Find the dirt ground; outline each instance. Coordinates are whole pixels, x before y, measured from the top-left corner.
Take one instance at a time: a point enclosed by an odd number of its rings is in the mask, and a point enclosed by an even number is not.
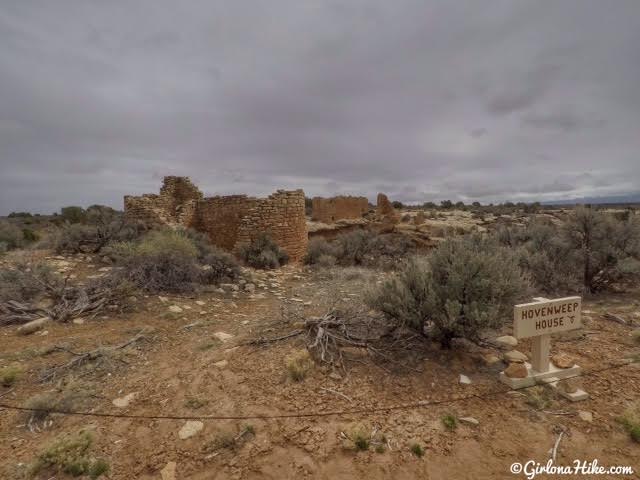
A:
[[[301,266],[288,266],[276,272],[253,272],[256,292],[213,291],[192,296],[138,295],[132,311],[68,324],[49,324],[45,331],[26,336],[16,335],[16,327],[0,327],[0,367],[18,366],[22,373],[12,388],[0,387],[1,403],[21,406],[37,393],[74,391],[82,401],[74,407],[80,411],[149,416],[268,416],[289,413],[315,413],[367,409],[464,397],[468,399],[416,408],[299,418],[228,420],[201,419],[204,428],[188,439],[179,438],[186,419],[142,419],[52,414],[42,425],[27,425],[28,413],[0,408],[0,479],[25,478],[27,467],[41,450],[61,434],[90,430],[96,440],[91,454],[108,460],[111,479],[186,479],[381,478],[464,479],[525,478],[510,473],[510,464],[532,460],[546,464],[561,427],[567,428],[558,448],[558,465],[572,465],[574,460],[597,460],[601,466],[631,466],[637,472],[630,476],[600,476],[596,478],[640,478],[640,445],[633,442],[616,419],[632,401],[640,401],[640,370],[638,362],[581,378],[590,399],[575,404],[554,396],[538,410],[526,393],[509,391],[496,379],[505,364],[485,361],[495,351],[459,345],[450,353],[427,347],[397,361],[370,358],[365,354],[349,362],[345,372],[317,365],[303,381],[293,382],[287,375],[284,358],[303,347],[303,338],[296,337],[262,346],[246,345],[252,338],[281,336],[294,329],[291,310],[309,316],[323,314],[331,303],[356,303],[368,285],[381,279],[385,274],[353,269],[333,269],[318,273]],[[551,351],[571,354],[587,373],[611,364],[622,364],[640,355],[640,347],[631,340],[631,327],[602,317],[607,312],[640,322],[640,297],[637,291],[584,299],[584,331],[554,339]],[[71,361],[76,353],[122,344],[140,332],[145,338],[120,350],[118,356],[89,363],[42,383],[42,373]],[[103,266],[84,257],[48,258],[50,262],[79,279],[98,274]],[[384,436],[384,449],[357,450],[343,436],[358,427]],[[479,424],[460,422],[455,430],[446,429],[441,418],[447,415],[475,418]],[[220,438],[236,437],[234,446],[220,446]],[[414,443],[425,448],[421,458],[410,451]],[[127,406],[114,406],[113,400],[129,398]],[[460,374],[468,376],[471,384],[460,383]],[[516,348],[529,354],[526,341]],[[181,312],[170,312],[172,306],[180,307]],[[39,478],[51,478],[44,471]]]

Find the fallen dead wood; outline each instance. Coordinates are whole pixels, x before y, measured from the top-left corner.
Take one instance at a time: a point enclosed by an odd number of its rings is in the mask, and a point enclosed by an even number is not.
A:
[[[43,287],[48,293],[53,305],[48,308],[42,308],[30,302],[11,300],[0,301],[0,325],[16,325],[24,324],[42,317],[49,317],[54,321],[63,323],[79,317],[94,317],[109,307],[124,308],[126,297],[131,294],[131,287],[125,282],[121,282],[106,280],[92,282],[86,285],[80,285],[68,286],[66,281],[57,288],[52,285],[47,285]],[[45,282],[39,279],[40,284]]]
[[[404,331],[396,324],[380,316],[371,316],[367,312],[357,310],[343,311],[333,310],[320,317],[313,317],[305,320],[305,329],[307,333],[307,347],[317,360],[344,368],[344,357],[356,357],[351,360],[358,361],[358,357],[378,357],[388,362],[398,363],[394,358],[393,352],[410,350],[419,339],[413,333]],[[410,368],[403,362],[403,368]]]
[[[353,399],[346,395],[342,393],[332,389],[323,387],[320,387],[321,390],[326,391],[333,394],[341,397],[347,400],[352,403],[353,403]]]
[[[42,317],[50,317],[52,313],[48,310],[12,300],[4,302],[0,302],[0,325],[5,325],[24,324]]]
[[[556,430],[558,433],[556,440],[552,449],[551,456],[552,463],[554,464],[556,463],[557,453],[558,448],[563,437],[567,431],[567,428],[563,426],[559,426]]]
[[[53,350],[63,351],[75,357],[69,362],[46,369],[41,376],[41,382],[47,382],[52,380],[61,375],[80,367],[85,364],[104,358],[114,359],[123,363],[128,363],[123,360],[117,358],[113,358],[112,354],[142,340],[146,340],[146,336],[141,333],[139,333],[127,341],[121,344],[109,347],[100,347],[94,350],[87,352],[75,352],[63,346],[55,346]]]
[[[628,323],[626,320],[618,315],[613,314],[608,312],[607,312],[602,315],[604,319],[618,323],[623,325],[627,325]]]

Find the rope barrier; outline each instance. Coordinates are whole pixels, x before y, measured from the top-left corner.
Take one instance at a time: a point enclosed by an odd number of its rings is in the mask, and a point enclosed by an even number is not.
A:
[[[367,408],[360,408],[322,412],[310,412],[288,413],[269,415],[180,415],[157,415],[123,414],[103,412],[87,412],[37,408],[33,408],[8,404],[0,401],[0,407],[8,410],[52,413],[70,416],[98,417],[132,419],[157,420],[263,420],[301,418],[318,418],[322,417],[354,415],[417,409],[461,402],[473,399],[484,399],[505,394],[514,390],[508,389],[498,389],[480,394],[470,394],[452,398],[439,400],[426,400],[411,403]],[[603,368],[566,377],[562,380],[578,377],[589,377],[604,372],[618,369],[630,365],[636,362],[628,362],[620,364],[613,364]],[[533,385],[518,390],[526,390],[537,385]]]

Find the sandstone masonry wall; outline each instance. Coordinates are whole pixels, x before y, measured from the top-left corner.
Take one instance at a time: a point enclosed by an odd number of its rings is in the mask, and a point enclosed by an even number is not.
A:
[[[236,248],[243,243],[248,243],[262,233],[268,233],[280,247],[287,252],[292,261],[299,261],[306,255],[308,239],[305,211],[305,197],[302,189],[293,191],[279,190],[265,199],[258,199],[243,219],[239,228]]]
[[[141,221],[154,226],[187,227],[206,233],[213,244],[229,251],[234,251],[243,243],[248,243],[262,233],[269,233],[277,244],[287,252],[293,261],[298,261],[305,255],[308,241],[305,213],[305,199],[303,190],[288,191],[280,190],[266,198],[260,199],[243,195],[221,196],[204,198],[201,192],[186,177],[165,177],[161,190],[159,195],[147,194],[140,196],[124,196],[125,215],[129,218]]]
[[[243,195],[234,195],[232,196],[219,196],[206,198],[198,203],[197,212],[197,217],[195,228],[200,231],[207,233],[212,243],[226,250],[234,250],[238,239],[238,232],[244,217],[246,217],[250,210],[255,204],[257,200]]]
[[[368,201],[366,197],[343,196],[338,196],[330,198],[314,197],[312,200],[312,220],[327,223],[332,223],[338,220],[360,218],[369,210]]]

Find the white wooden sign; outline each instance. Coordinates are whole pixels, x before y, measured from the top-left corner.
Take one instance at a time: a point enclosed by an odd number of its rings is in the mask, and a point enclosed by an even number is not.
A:
[[[514,336],[519,339],[551,334],[581,328],[581,297],[575,296],[551,300],[546,299],[530,303],[517,305],[514,308]]]

